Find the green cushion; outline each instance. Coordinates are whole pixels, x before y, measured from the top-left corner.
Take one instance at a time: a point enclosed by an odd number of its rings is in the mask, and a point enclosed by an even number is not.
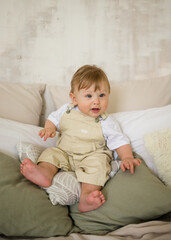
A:
[[[68,214],[68,207],[59,205],[53,206],[44,190],[41,189],[24,178],[20,173],[19,163],[18,160],[12,158],[0,152],[0,234],[3,234],[7,236],[42,237],[49,237],[57,235],[65,235],[72,231],[91,234],[103,235],[120,227],[132,223],[137,223],[148,220],[154,219],[171,211],[171,188],[165,186],[146,166],[144,162],[142,163],[140,167],[136,167],[135,175],[130,174],[128,170],[124,173],[120,171],[107,183],[103,190],[103,192],[106,198],[106,203],[98,209],[87,213],[80,213],[78,210],[78,203],[70,207],[72,217],[76,226],[73,231],[72,221]]]
[[[65,235],[69,233],[72,228],[72,221],[68,214],[68,210],[67,206],[63,206],[59,205],[53,206],[49,199],[45,191],[41,189],[24,178],[20,173],[20,168],[18,160],[10,157],[0,152],[0,234],[3,234],[7,236],[17,236],[44,237],[48,237],[56,235]]]
[[[154,219],[158,217],[171,211],[171,188],[165,186],[147,167],[143,161],[140,167],[136,167],[135,174],[131,174],[128,170],[124,173],[120,170],[106,185],[102,191],[106,197],[106,201],[104,205],[97,209],[93,211],[85,213],[80,213],[78,210],[78,204],[74,205],[70,207],[72,217],[76,226],[79,228],[81,233],[90,234],[95,234],[100,235],[115,230],[120,227],[129,224],[142,222],[148,220]]]

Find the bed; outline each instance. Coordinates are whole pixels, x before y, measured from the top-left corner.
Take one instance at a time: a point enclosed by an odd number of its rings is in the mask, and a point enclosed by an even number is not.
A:
[[[55,145],[58,136],[45,142],[38,137],[38,132],[42,127],[49,113],[69,101],[68,93],[70,88],[63,86],[42,84],[25,84],[0,82],[0,197],[0,239],[30,239],[73,240],[148,239],[164,240],[171,239],[171,76],[141,81],[132,81],[121,83],[116,83],[111,86],[110,102],[108,111],[119,123],[124,133],[129,137],[134,153],[139,155],[142,159],[142,165],[136,168],[133,176],[128,170],[124,173],[118,168],[102,190],[106,198],[106,203],[101,207],[91,212],[79,213],[78,208],[80,186],[73,175],[67,176],[64,183],[63,178],[55,180],[51,189],[42,189],[25,179],[20,173],[20,162],[26,156],[35,160],[44,149]],[[68,201],[68,206],[64,204]]]

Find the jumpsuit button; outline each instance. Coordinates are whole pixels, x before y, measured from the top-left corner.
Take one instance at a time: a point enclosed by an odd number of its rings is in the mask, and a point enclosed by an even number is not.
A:
[[[105,144],[103,142],[99,142],[99,146],[103,146]]]

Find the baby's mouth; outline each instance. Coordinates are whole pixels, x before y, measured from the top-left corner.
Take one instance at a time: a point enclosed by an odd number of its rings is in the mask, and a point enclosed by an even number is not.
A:
[[[95,113],[98,113],[100,110],[100,108],[92,108],[91,111]]]

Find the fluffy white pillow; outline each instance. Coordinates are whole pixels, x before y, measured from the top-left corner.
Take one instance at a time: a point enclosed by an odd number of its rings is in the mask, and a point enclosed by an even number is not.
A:
[[[153,108],[145,110],[134,111],[117,113],[111,115],[119,122],[121,127],[123,131],[129,138],[130,139],[133,150],[134,151],[142,157],[150,169],[152,169],[157,175],[157,169],[153,158],[147,151],[144,144],[144,136],[149,133],[156,131],[159,131],[171,127],[171,105],[167,105],[167,106],[159,108]]]
[[[26,84],[12,83],[0,82],[0,102],[4,104],[0,104],[0,117],[3,118],[12,120],[24,123],[36,125],[38,126],[40,122],[40,119],[42,108],[43,103],[42,99],[42,95],[45,89],[45,84]]]
[[[153,132],[149,134],[145,135],[144,139],[145,143],[145,148],[146,146],[147,150],[153,158],[157,168],[160,179],[166,183],[164,184],[171,186],[171,128],[161,131]]]

